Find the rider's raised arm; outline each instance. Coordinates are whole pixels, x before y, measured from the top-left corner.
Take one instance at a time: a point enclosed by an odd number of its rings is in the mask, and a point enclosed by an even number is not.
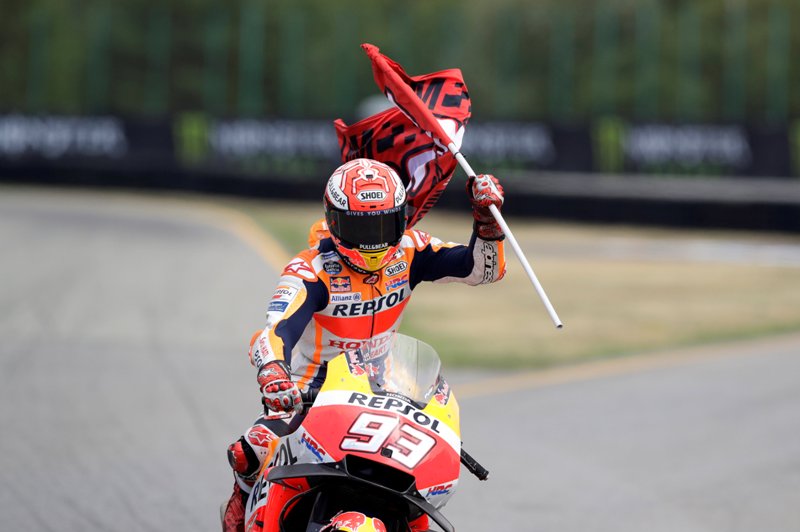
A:
[[[412,290],[420,281],[449,282],[460,282],[471,285],[477,285],[491,283],[501,279],[505,273],[505,259],[502,240],[484,240],[474,231],[469,245],[446,243],[419,230],[412,230],[405,238],[412,238],[417,249],[410,270],[409,280]]]
[[[501,279],[505,273],[505,260],[502,240],[506,237],[501,228],[490,211],[490,207],[501,208],[504,201],[503,188],[494,176],[486,174],[470,177],[467,183],[466,189],[472,205],[472,212],[474,220],[472,237],[468,246],[442,242],[420,231],[411,231],[416,251],[410,274],[411,289],[421,281],[450,282],[460,282],[472,285],[487,284]]]
[[[328,300],[328,292],[326,286],[316,275],[306,260],[299,257],[292,260],[285,268],[267,308],[265,328],[253,344],[250,351],[251,362],[256,368],[260,368],[272,360],[284,360],[291,365],[291,352],[306,327],[311,320],[314,313],[324,308]]]

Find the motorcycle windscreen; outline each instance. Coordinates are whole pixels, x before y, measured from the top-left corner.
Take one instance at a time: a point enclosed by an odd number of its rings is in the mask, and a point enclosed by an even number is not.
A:
[[[433,347],[417,339],[401,334],[396,334],[390,352],[386,354],[385,347],[381,347],[381,352],[373,356],[369,345],[362,348],[362,355],[369,363],[373,369],[370,373],[370,383],[386,392],[397,393],[423,404],[429,401],[435,390],[441,367],[441,362],[438,355]]]

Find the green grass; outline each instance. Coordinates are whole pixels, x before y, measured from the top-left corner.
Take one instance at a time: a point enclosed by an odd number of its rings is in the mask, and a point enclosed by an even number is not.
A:
[[[740,233],[677,231],[545,223],[510,218],[509,223],[564,324],[563,330],[556,330],[509,246],[506,251],[509,272],[501,282],[488,286],[470,287],[459,284],[422,283],[415,291],[401,330],[433,344],[448,364],[502,367],[542,367],[666,348],[800,330],[800,267],[762,266],[749,261],[747,256],[738,262],[692,261],[679,257],[653,258],[666,248],[694,249],[731,242],[760,245],[766,242],[800,248],[799,237]],[[322,213],[321,205],[307,203],[233,202],[294,254],[305,246],[309,227]],[[465,242],[470,236],[471,215],[441,213],[434,210],[419,226],[442,239]]]

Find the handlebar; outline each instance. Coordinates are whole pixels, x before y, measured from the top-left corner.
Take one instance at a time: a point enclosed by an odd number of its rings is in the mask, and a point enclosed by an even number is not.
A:
[[[302,403],[302,410],[298,413],[304,416],[307,412],[313,404],[319,392],[319,388],[313,388],[309,387],[300,391]],[[272,410],[265,402],[264,405],[265,419],[270,420],[289,418],[292,414],[292,412],[278,411]]]
[[[312,405],[316,399],[319,393],[320,388],[307,387],[307,388],[301,391],[301,397],[303,404],[303,412],[307,411]]]
[[[484,481],[488,479],[489,475],[489,471],[481,465],[462,448],[461,451],[461,463],[466,467],[468,471],[475,475],[479,480]]]

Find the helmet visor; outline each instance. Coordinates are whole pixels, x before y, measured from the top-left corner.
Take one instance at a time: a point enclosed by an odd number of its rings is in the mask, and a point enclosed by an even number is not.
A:
[[[405,204],[393,209],[371,212],[329,210],[327,219],[331,232],[346,246],[363,250],[376,250],[395,245],[400,241],[406,226]]]

